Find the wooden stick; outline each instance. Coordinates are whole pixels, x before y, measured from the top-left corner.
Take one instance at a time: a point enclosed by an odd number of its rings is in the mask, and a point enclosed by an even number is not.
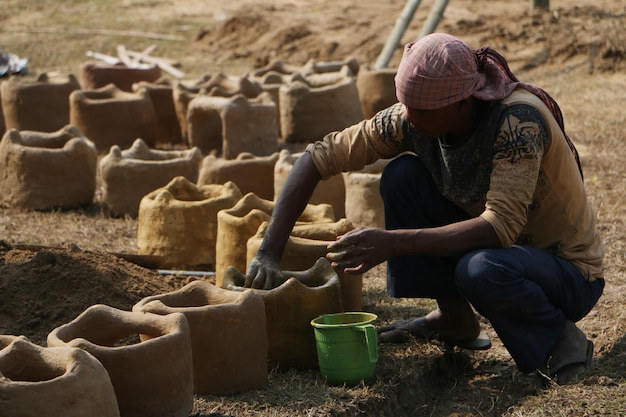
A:
[[[139,66],[135,64],[133,58],[132,60],[128,54],[127,55],[126,49],[124,45],[117,45],[117,52],[120,59],[127,67],[132,68]]]
[[[109,64],[114,65],[120,63],[120,59],[112,56],[96,52],[91,51],[87,51],[86,54],[87,56],[102,60],[103,61]]]
[[[147,48],[145,49],[140,53],[133,57],[133,62],[136,64],[140,64],[143,59],[149,55],[155,50],[157,46],[156,44],[152,44]]]
[[[178,78],[182,78],[185,77],[185,73],[177,69],[170,64],[161,59],[154,57],[148,56],[143,57],[143,61],[154,64],[158,66],[163,70]],[[126,52],[132,57],[136,56],[138,53],[131,51]]]

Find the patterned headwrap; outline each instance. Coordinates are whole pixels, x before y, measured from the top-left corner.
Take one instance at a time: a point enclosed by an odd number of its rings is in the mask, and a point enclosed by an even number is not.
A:
[[[547,92],[537,87],[519,81],[510,70],[505,58],[487,46],[475,51],[463,42],[451,35],[440,33],[434,33],[406,45],[395,79],[397,100],[408,107],[420,110],[432,110],[444,107],[472,96],[478,99],[488,101],[498,101],[507,97],[517,88],[523,88],[540,98],[546,105],[563,131],[569,146],[573,153],[582,175],[579,157],[574,145],[565,133],[562,114],[558,105]]]

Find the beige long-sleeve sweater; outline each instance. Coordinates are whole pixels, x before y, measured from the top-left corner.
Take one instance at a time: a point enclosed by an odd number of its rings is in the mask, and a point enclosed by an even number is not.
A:
[[[492,225],[505,249],[515,244],[532,246],[569,260],[590,280],[603,276],[604,249],[596,224],[595,214],[588,201],[577,163],[556,120],[540,99],[527,91],[518,89],[501,102],[493,104],[472,135],[458,147],[448,147],[442,139],[428,140],[421,137],[405,120],[405,107],[399,103],[381,111],[372,118],[339,132],[334,132],[307,147],[322,178],[328,178],[341,172],[358,170],[379,159],[392,158],[406,151],[417,154],[428,169],[443,195],[473,216],[480,216]]]

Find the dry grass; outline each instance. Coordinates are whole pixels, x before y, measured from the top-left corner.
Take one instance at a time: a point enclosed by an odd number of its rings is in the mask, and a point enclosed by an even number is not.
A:
[[[380,416],[424,415],[429,416],[624,416],[626,408],[626,338],[626,310],[622,304],[626,280],[626,196],[626,152],[623,147],[625,118],[623,107],[626,102],[626,74],[591,74],[551,67],[537,69],[519,76],[525,80],[546,88],[561,104],[568,132],[581,153],[589,195],[596,209],[607,248],[607,290],[597,309],[581,324],[596,342],[596,363],[579,384],[536,392],[529,377],[519,374],[493,333],[494,349],[471,356],[435,343],[427,344],[417,341],[403,345],[381,345],[376,380],[353,388],[327,386],[316,370],[272,372],[268,389],[225,397],[197,397],[193,416],[197,417],[220,416]],[[0,11],[0,44],[4,50],[28,58],[32,75],[49,70],[75,74],[88,49],[115,55],[115,47],[122,41],[129,49],[142,50],[153,43],[159,46],[154,54],[177,60],[191,78],[221,70],[238,75],[250,63],[216,61],[202,56],[203,46],[192,41],[196,33],[214,24],[215,16],[196,6],[201,2],[116,0],[107,2],[67,0],[51,3],[34,0],[5,0]],[[77,245],[81,248],[130,253],[136,252],[137,221],[130,218],[113,219],[97,204],[72,211],[29,212],[0,207],[0,239],[12,244],[33,244],[51,246]],[[365,309],[378,314],[380,323],[424,313],[434,307],[431,301],[393,299],[385,295],[384,268],[379,266],[365,276]],[[124,37],[94,34],[98,28],[172,34],[187,37],[187,41],[158,40],[132,36]],[[171,12],[182,3],[188,3],[186,12]],[[132,13],[118,13],[124,7],[132,7]],[[397,403],[413,406],[410,411]],[[393,2],[397,10],[402,3]]]

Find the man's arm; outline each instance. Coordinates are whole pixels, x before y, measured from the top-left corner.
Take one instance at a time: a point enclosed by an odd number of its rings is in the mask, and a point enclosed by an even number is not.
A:
[[[280,262],[283,252],[295,223],[304,210],[309,201],[312,194],[321,178],[311,156],[308,152],[304,152],[296,161],[277,199],[264,237],[256,256],[251,262],[248,268],[245,286],[255,288],[271,289],[282,273],[280,269]]]
[[[373,228],[359,228],[349,232],[342,236],[335,242],[329,245],[330,252],[326,257],[331,261],[333,266],[342,269],[347,273],[354,274],[362,274],[376,265],[393,257],[405,255],[434,256],[457,256],[475,249],[491,247],[501,247],[500,241],[492,226],[484,219],[479,217],[439,227],[420,229],[407,229],[385,230]]]

